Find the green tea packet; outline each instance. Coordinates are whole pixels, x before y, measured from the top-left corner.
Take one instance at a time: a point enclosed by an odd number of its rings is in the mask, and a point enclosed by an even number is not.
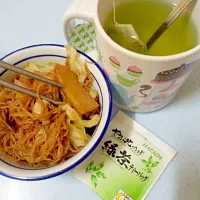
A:
[[[73,170],[73,175],[78,179],[86,184],[90,187],[104,200],[141,200],[145,198],[150,190],[169,163],[176,154],[176,151],[169,146],[143,127],[135,121],[120,111],[114,118],[111,123],[103,140],[90,157],[89,157]]]

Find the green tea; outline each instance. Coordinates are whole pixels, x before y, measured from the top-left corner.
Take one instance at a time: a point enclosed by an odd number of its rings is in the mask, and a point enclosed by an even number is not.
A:
[[[116,21],[121,24],[132,24],[138,35],[141,41],[142,40],[145,44],[152,35],[167,17],[174,7],[174,5],[163,1],[153,0],[155,1],[143,0],[130,0],[120,4],[116,6]],[[184,12],[166,31],[147,52],[148,55],[157,56],[163,56],[177,54],[188,50],[194,48],[197,44],[197,31],[193,21],[192,20],[189,12]],[[108,15],[103,25],[105,30],[108,34],[109,27],[114,24],[113,16],[115,12],[111,11]],[[126,46],[123,47],[127,48]]]

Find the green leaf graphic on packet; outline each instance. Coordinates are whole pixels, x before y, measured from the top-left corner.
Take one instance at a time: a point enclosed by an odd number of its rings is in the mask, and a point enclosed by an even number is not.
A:
[[[157,161],[153,162],[153,158],[152,155],[147,159],[149,160],[143,160],[145,159],[141,160],[142,162],[146,167],[146,168],[143,169],[149,173],[152,173],[152,168],[154,168],[158,166],[159,162]]]
[[[94,163],[94,161],[91,161],[87,166],[85,172],[86,173],[90,174],[91,176],[91,181],[95,188],[97,186],[98,180],[98,179],[102,178],[104,179],[106,178],[105,174],[100,170],[102,170],[104,166],[104,162],[102,162],[99,164],[95,166]]]
[[[169,146],[143,127],[135,121],[120,111],[113,119],[102,141],[93,153],[89,157],[73,170],[73,175],[78,179],[86,184],[104,200],[144,200],[150,190],[169,163],[176,154],[176,151]]]

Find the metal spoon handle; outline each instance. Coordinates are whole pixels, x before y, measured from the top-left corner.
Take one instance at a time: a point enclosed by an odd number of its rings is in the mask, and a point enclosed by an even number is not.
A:
[[[177,18],[188,6],[192,1],[195,1],[193,0],[182,0],[169,15],[167,18],[156,31],[148,41],[146,45],[147,47],[148,50],[154,43],[165,31]]]

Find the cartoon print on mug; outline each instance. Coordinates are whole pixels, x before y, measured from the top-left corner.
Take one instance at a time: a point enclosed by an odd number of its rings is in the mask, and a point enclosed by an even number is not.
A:
[[[104,58],[101,50],[100,50],[98,45],[96,43],[96,48],[98,59],[99,63],[100,61],[100,66],[105,66],[102,64],[105,63],[105,59]],[[108,72],[104,67],[102,68],[103,70],[105,75],[109,78],[110,77]]]
[[[98,59],[98,60],[101,64],[101,66],[104,62],[105,64],[105,60],[102,53],[102,49],[101,51],[98,45],[99,44],[96,44],[96,48]]]
[[[134,66],[129,66],[127,70],[126,71],[122,71],[118,70],[117,77],[117,79],[121,85],[128,87],[132,87],[138,84],[139,82],[140,84],[140,79],[143,73],[138,67]]]
[[[102,63],[106,62],[105,61],[103,56],[100,50],[98,48],[98,57],[100,58],[98,58],[101,64],[102,67]],[[109,74],[107,70],[103,67],[104,68],[102,68],[106,76],[109,78]]]
[[[180,88],[181,84],[181,82],[183,82],[185,78],[184,76],[192,70],[195,65],[198,61],[194,61],[194,62],[187,64],[183,64],[179,67],[174,69],[161,72],[157,74],[156,78],[152,81],[150,82],[153,84],[159,84],[170,83],[167,88],[165,87],[157,92],[149,101],[145,101],[143,104],[147,106],[153,106],[154,109],[161,108],[165,105],[172,100],[175,95],[177,90]],[[179,83],[178,82],[177,84],[178,80],[180,80]]]
[[[134,96],[128,96],[128,93],[127,92],[121,85],[117,84],[109,79],[109,81],[111,88],[113,98],[117,104],[121,105],[122,106],[126,106],[124,107],[131,105],[134,101]]]
[[[178,84],[177,81],[182,77],[189,73],[195,66],[198,62],[198,60],[195,61],[191,63],[187,64],[183,63],[181,66],[171,70],[163,71],[157,74],[157,75],[154,80],[151,81],[151,83],[156,84],[162,84],[169,83],[169,85],[165,88],[159,91],[162,92],[160,93],[171,91],[169,90],[177,89],[179,88],[181,84]]]
[[[132,88],[128,88],[128,90],[124,88],[122,87],[124,86],[118,85],[119,88],[120,86],[120,92],[121,90],[124,91],[119,93],[123,94],[122,97],[126,96],[126,99],[128,99],[128,104],[127,103],[122,106],[127,105],[125,106],[129,105],[130,108],[131,106],[131,110],[135,112],[136,112],[138,108],[139,110],[139,106],[143,100],[142,99],[146,98],[151,92],[152,86],[150,85],[143,85],[139,86],[139,87],[136,93],[134,95],[133,93],[131,89]],[[118,91],[114,90],[112,91],[116,92]],[[123,100],[119,101],[122,102],[122,101]]]
[[[116,56],[110,56],[109,59],[109,61],[112,67],[114,68],[115,72],[116,72],[120,69],[121,65],[119,60],[118,60]]]
[[[157,108],[161,107],[160,108],[165,105],[166,105],[167,102],[171,101],[173,97],[174,97],[176,93],[174,92],[173,92],[169,94],[165,93],[159,94],[155,96],[154,94],[154,96],[150,101],[146,101],[142,104],[149,106],[153,106],[153,108]]]
[[[147,91],[151,90],[152,88],[152,86],[150,85],[141,85],[139,90],[140,96],[138,97],[145,98],[148,96]]]
[[[145,99],[148,98],[149,94],[150,95],[152,91],[152,86],[150,85],[141,85],[138,90],[138,94],[133,95],[135,98],[134,105],[132,105],[131,110],[135,112],[137,112],[140,108],[140,106],[144,100],[141,99]]]
[[[136,102],[141,102],[140,98],[141,99],[143,99],[147,97],[151,91],[152,87],[151,85],[140,85],[136,91],[137,92],[133,94],[131,87],[127,88],[124,86],[115,82],[117,82],[116,77],[113,72],[113,75],[109,77],[109,82],[111,87],[113,98],[114,100],[115,98],[115,102],[121,106],[126,107],[133,107],[133,110],[136,110],[137,105],[135,104],[139,104]]]

